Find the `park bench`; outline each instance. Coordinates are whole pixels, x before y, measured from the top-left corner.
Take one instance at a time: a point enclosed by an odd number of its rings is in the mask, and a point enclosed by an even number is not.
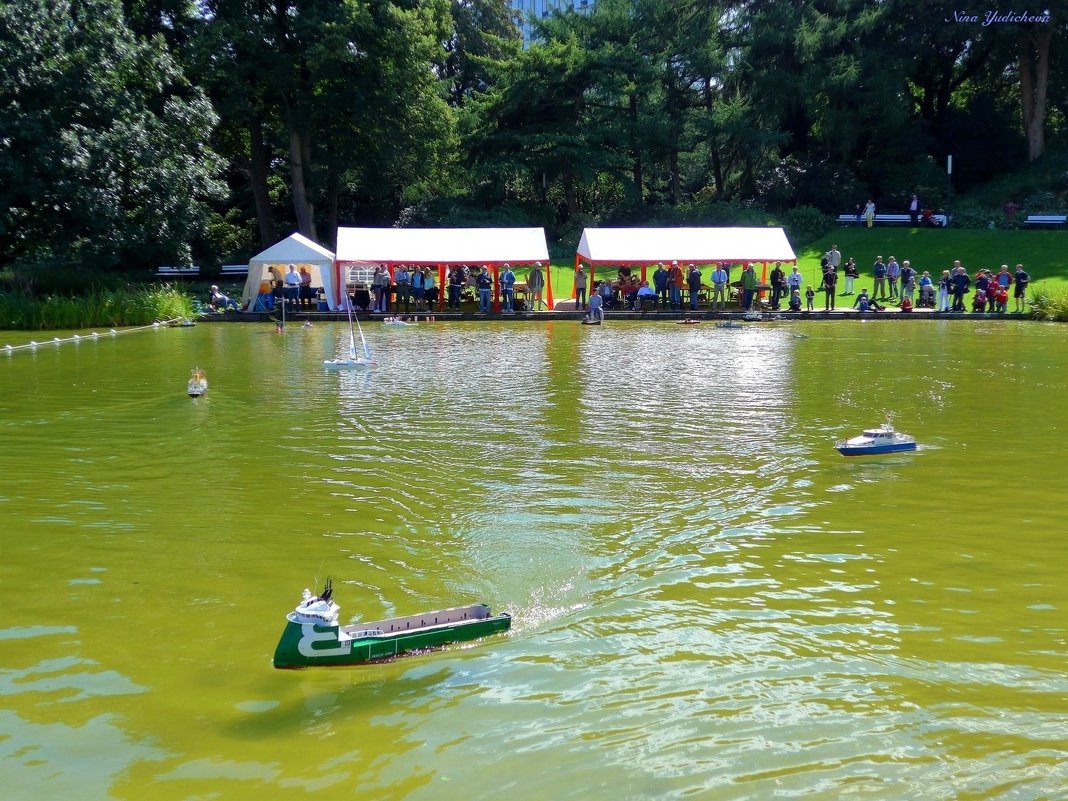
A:
[[[910,214],[879,214],[877,213],[874,218],[874,223],[879,224],[909,224],[911,220]],[[861,217],[859,223],[855,214],[847,214],[838,215],[838,222],[843,225],[865,225],[865,219]],[[948,219],[945,214],[934,214],[930,218],[943,227],[947,225]]]
[[[200,268],[198,265],[183,265],[181,266],[158,266],[156,273],[156,277],[167,278],[195,278],[199,276]]]
[[[222,265],[220,269],[220,276],[225,278],[230,277],[234,278],[247,276],[248,272],[248,264],[231,264],[229,265]]]
[[[1025,224],[1030,225],[1064,225],[1068,219],[1068,215],[1030,215],[1025,219]]]

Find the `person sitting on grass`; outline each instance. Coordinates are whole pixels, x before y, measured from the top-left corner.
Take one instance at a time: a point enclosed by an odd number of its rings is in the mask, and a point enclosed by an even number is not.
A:
[[[209,302],[209,307],[216,311],[223,312],[229,309],[237,311],[240,309],[238,303],[220,291],[220,288],[215,284],[210,287]]]
[[[873,298],[869,297],[867,289],[862,289],[860,293],[856,298],[852,306],[860,312],[875,311],[882,311],[885,307],[881,305]]]

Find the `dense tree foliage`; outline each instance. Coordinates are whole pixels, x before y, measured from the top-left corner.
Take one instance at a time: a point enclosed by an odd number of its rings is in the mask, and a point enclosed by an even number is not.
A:
[[[140,266],[192,257],[207,263],[243,258],[295,229],[329,244],[338,224],[539,223],[565,238],[588,222],[753,221],[808,206],[832,214],[872,197],[883,207],[902,208],[913,191],[934,207],[1027,163],[1042,163],[1049,147],[1062,152],[1068,97],[1064,42],[1068,17],[1057,9],[1027,18],[989,18],[989,2],[960,0],[952,8],[903,0],[599,0],[595,10],[566,11],[529,21],[535,39],[526,50],[506,0],[10,0],[0,7],[0,259],[8,261],[56,258]],[[1068,179],[1051,176],[1054,190],[1068,190]],[[952,154],[955,166],[951,184],[944,166]]]
[[[10,0],[0,7],[0,58],[4,77],[0,87],[0,249],[3,258],[64,258],[103,264],[186,261],[205,220],[205,205],[220,189],[214,178],[219,165],[205,145],[217,118],[203,93],[186,80],[161,36],[137,37],[127,28],[121,5],[111,0]]]

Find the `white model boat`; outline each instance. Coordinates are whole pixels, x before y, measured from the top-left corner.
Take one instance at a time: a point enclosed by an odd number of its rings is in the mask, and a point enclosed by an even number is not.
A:
[[[914,437],[895,431],[891,420],[887,420],[881,427],[865,430],[862,434],[835,444],[836,449],[843,455],[848,456],[877,455],[916,450],[917,446]]]
[[[208,388],[208,383],[205,372],[198,367],[193,369],[187,387],[187,393],[190,398],[197,398],[204,394]]]
[[[349,351],[347,357],[324,360],[324,366],[328,368],[353,369],[372,369],[378,367],[378,362],[374,359],[363,335],[358,319],[355,321],[360,333],[363,350],[362,355],[357,355],[355,343],[355,334],[353,326],[353,316],[350,305],[346,303],[350,333]]]

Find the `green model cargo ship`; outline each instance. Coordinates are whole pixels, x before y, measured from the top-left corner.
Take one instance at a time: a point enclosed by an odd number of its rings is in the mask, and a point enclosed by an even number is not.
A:
[[[302,601],[287,617],[287,622],[273,657],[273,667],[291,669],[318,666],[345,666],[385,659],[410,652],[437,648],[451,643],[474,640],[509,630],[512,617],[506,613],[493,615],[486,604],[476,604],[386,620],[342,626],[338,624],[339,607],[332,599],[332,583],[328,580],[323,593],[315,597],[305,588]]]

